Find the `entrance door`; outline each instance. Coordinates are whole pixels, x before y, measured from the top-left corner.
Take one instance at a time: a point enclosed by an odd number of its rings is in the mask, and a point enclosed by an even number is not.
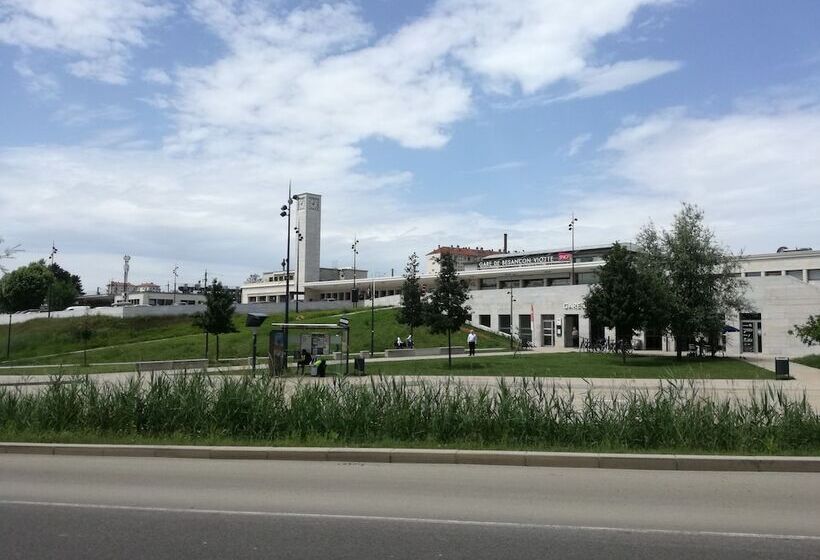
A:
[[[579,340],[580,340],[578,327],[579,323],[578,314],[564,315],[564,347],[579,347]]]
[[[532,335],[531,316],[527,314],[528,315],[519,315],[519,335],[520,341],[525,347],[532,345]]]
[[[763,352],[762,331],[762,322],[760,313],[743,313],[740,315],[741,323],[741,348],[742,352],[759,353]]]
[[[555,346],[555,322],[554,315],[541,315],[542,323],[542,346]]]

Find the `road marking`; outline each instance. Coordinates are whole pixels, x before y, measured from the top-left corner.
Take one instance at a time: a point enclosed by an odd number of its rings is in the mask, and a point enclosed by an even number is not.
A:
[[[341,514],[229,510],[121,505],[31,501],[14,500],[0,500],[0,505],[38,506],[43,507],[129,511],[164,513],[176,513],[210,515],[243,516],[290,518],[351,520],[356,521],[373,521],[464,526],[587,531],[687,536],[702,537],[718,537],[809,541],[820,541],[820,536],[802,535],[789,535],[758,533],[659,529],[649,529],[618,527],[527,523],[510,522],[402,517]]]

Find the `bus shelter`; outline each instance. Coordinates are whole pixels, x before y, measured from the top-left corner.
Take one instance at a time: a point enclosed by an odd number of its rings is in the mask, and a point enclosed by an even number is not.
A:
[[[349,350],[349,330],[348,325],[346,321],[337,324],[321,323],[272,323],[273,330],[269,333],[269,370],[271,375],[278,376],[286,373],[288,360],[295,362],[300,359],[302,350],[306,350],[313,358],[324,357],[327,361],[334,360],[335,364],[329,366],[328,373],[347,374],[348,370]],[[285,331],[288,331],[288,347],[285,348]]]

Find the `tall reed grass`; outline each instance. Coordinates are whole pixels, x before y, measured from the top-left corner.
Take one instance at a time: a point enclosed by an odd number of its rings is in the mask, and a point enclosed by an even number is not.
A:
[[[372,445],[384,442],[408,446],[426,444],[497,448],[622,450],[675,450],[748,453],[817,453],[820,449],[820,417],[804,398],[794,399],[770,386],[743,399],[720,399],[704,394],[696,382],[661,382],[656,390],[628,390],[616,393],[586,392],[582,397],[545,379],[525,379],[513,385],[501,379],[495,387],[469,387],[452,380],[431,380],[409,383],[403,378],[373,378],[365,384],[334,380],[329,383],[304,382],[289,386],[283,380],[258,377],[218,378],[199,375],[135,377],[118,384],[97,384],[87,377],[55,380],[39,392],[0,388],[0,433],[88,433],[115,436],[183,437],[192,441],[211,439],[263,442],[322,442],[327,444]]]

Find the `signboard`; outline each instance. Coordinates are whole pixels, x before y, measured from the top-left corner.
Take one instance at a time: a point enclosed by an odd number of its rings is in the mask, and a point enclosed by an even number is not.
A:
[[[754,352],[754,321],[742,321],[741,324],[742,348],[742,352]]]
[[[269,336],[269,367],[272,375],[281,375],[285,371],[287,357],[284,340],[284,331],[280,330],[272,330]]]
[[[563,305],[563,309],[566,310],[584,310],[585,306],[584,302],[577,302],[573,303],[564,303]]]
[[[548,264],[560,264],[569,263],[572,259],[572,253],[568,252],[562,252],[558,253],[549,253],[502,257],[488,257],[482,260],[477,266],[481,269],[485,269],[515,267],[530,266]]]

